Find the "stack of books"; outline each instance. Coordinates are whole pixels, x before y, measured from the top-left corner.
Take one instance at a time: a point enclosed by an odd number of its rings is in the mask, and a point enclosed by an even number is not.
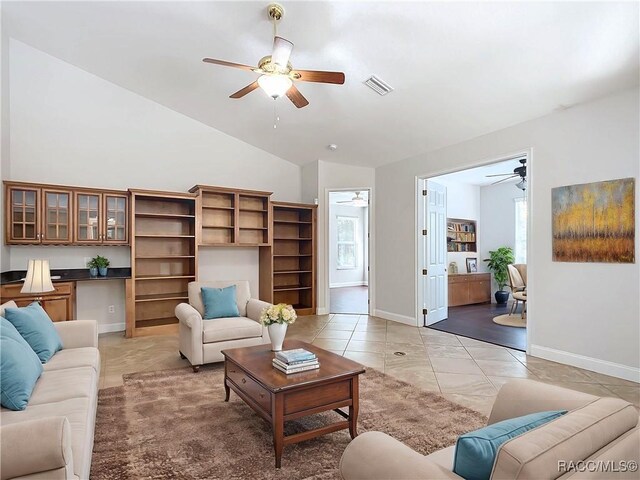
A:
[[[273,367],[287,374],[302,372],[317,369],[319,368],[319,363],[317,357],[314,353],[301,348],[297,349],[285,350],[275,353],[275,357],[273,360]]]

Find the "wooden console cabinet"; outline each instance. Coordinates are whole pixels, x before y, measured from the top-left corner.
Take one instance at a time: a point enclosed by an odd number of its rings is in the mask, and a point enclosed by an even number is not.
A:
[[[456,306],[491,302],[491,273],[470,273],[468,274],[450,274],[448,277],[448,302],[450,307]]]
[[[28,305],[39,298],[41,298],[41,305],[53,322],[61,321],[74,320],[76,316],[75,308],[76,304],[75,298],[76,292],[76,286],[75,282],[59,282],[54,284],[55,291],[45,293],[40,295],[28,294],[21,294],[22,283],[5,285],[0,287],[0,302],[3,303],[11,300],[15,301],[18,307],[23,307]]]

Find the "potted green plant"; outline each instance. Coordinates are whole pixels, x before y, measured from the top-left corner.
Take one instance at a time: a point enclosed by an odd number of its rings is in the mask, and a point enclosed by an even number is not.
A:
[[[508,247],[501,247],[496,250],[489,253],[490,258],[484,260],[487,264],[487,266],[494,276],[496,283],[498,284],[499,290],[495,292],[495,298],[498,305],[506,304],[509,297],[509,292],[504,290],[504,288],[507,284],[508,280],[508,265],[513,264],[515,260],[512,248]]]
[[[95,258],[92,258],[87,264],[88,269],[89,267],[89,272],[91,277],[97,277],[98,275],[98,268],[97,263]]]
[[[108,266],[110,265],[110,261],[107,258],[100,255],[98,255],[91,259],[88,265],[90,269],[91,276],[95,276],[97,275],[93,269],[96,269],[100,276],[106,277],[108,272]]]

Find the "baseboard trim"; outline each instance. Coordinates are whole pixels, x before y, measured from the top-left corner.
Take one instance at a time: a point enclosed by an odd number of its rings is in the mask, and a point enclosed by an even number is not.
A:
[[[344,287],[361,286],[368,286],[368,282],[362,281],[358,281],[354,282],[346,282],[330,284],[330,288],[340,288]]]
[[[316,314],[319,315],[325,315],[329,314],[329,312],[327,308],[325,307],[318,307],[316,310]]]
[[[635,382],[640,383],[640,368],[636,368],[625,365],[594,358],[559,350],[537,345],[531,345],[530,351],[532,356],[569,365],[607,375]]]
[[[417,324],[416,319],[412,317],[397,314],[377,309],[374,309],[374,316],[404,324],[412,326],[416,326]]]
[[[99,334],[125,331],[126,324],[123,322],[119,323],[99,324],[98,327],[98,332]]]

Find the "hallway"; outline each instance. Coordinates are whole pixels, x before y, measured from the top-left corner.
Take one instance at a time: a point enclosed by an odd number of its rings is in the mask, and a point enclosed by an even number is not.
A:
[[[330,288],[330,313],[355,314],[368,314],[368,286],[354,286],[352,287],[344,287]]]

